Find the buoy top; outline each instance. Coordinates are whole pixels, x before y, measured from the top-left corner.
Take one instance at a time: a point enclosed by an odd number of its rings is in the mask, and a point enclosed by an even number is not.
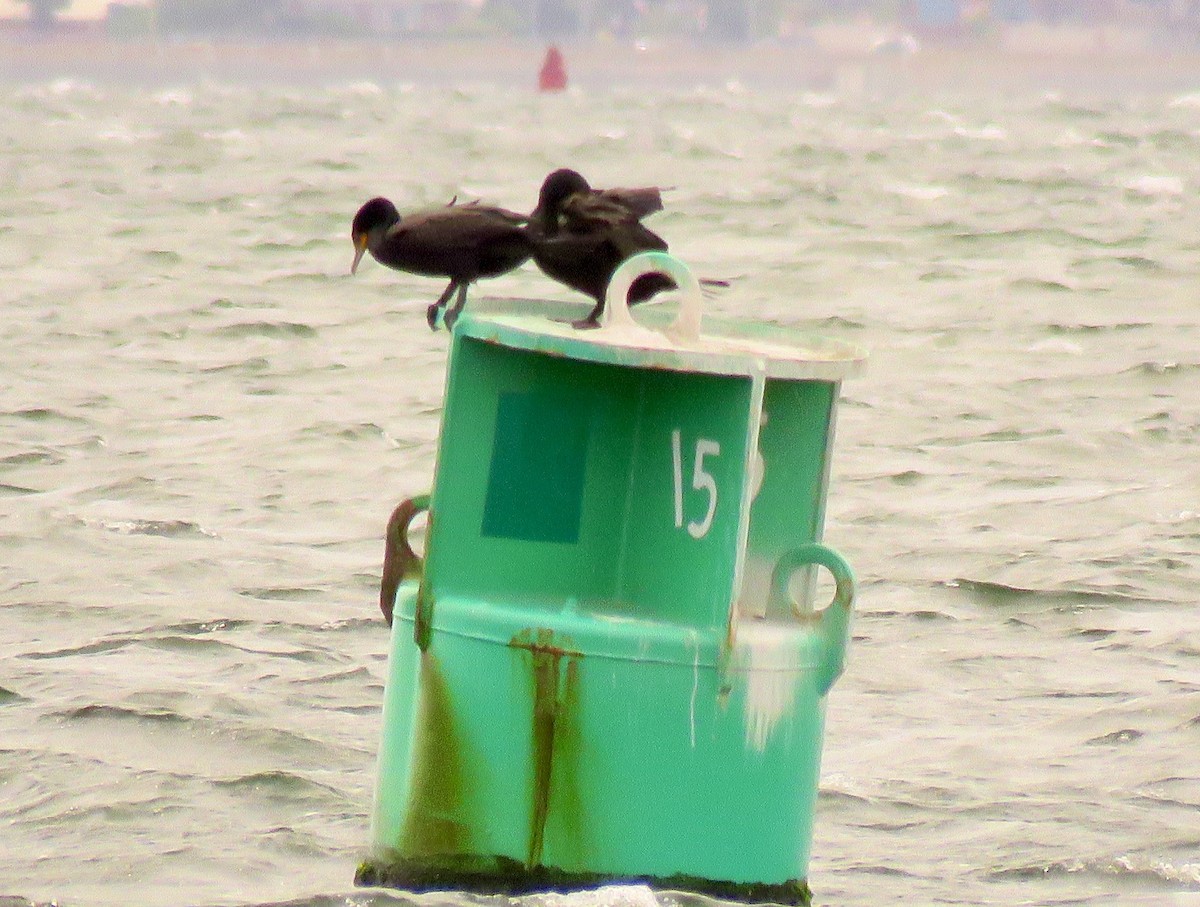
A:
[[[591,362],[684,372],[773,377],[787,379],[837,381],[860,374],[865,364],[866,350],[847,342],[776,325],[725,319],[701,318],[701,290],[685,264],[667,253],[653,252],[632,256],[612,276],[600,329],[582,330],[539,314],[479,312],[461,319],[455,333],[505,346]],[[672,277],[681,289],[682,299],[678,315],[672,321],[664,311],[646,312],[633,321],[624,294],[638,275],[657,271]]]

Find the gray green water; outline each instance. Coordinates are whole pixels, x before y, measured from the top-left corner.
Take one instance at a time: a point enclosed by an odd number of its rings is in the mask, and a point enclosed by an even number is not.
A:
[[[870,347],[869,372],[845,386],[825,537],[855,564],[863,587],[847,673],[832,691],[810,880],[819,905],[1200,904],[1200,206],[1200,93],[1080,101],[1066,95],[843,97],[719,87],[682,91],[584,91],[551,98],[497,88],[348,83],[290,89],[201,82],[152,90],[64,81],[0,89],[0,903],[237,905],[471,905],[482,899],[451,895],[410,898],[351,886],[367,835],[386,641],[376,605],[382,527],[393,502],[430,486],[446,341],[423,323],[440,284],[367,266],[350,279],[349,219],[364,198],[383,192],[403,208],[473,197],[528,210],[546,170],[572,164],[600,184],[670,184],[668,209],[653,222],[699,274],[735,279],[711,311],[809,328]],[[481,288],[500,297],[568,298],[530,267]],[[654,907],[648,891],[624,889],[528,903]]]

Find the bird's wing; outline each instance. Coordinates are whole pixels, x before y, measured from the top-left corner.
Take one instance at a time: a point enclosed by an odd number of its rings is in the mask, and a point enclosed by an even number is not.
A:
[[[479,213],[519,226],[526,224],[529,220],[528,216],[501,207],[485,204],[476,199],[465,202],[459,202],[456,194],[445,207],[449,209],[465,210]]]
[[[372,252],[380,262],[397,269],[428,276],[445,276],[464,281],[474,280],[481,276],[494,276],[518,265],[532,253],[530,238],[523,225],[524,217],[515,213],[480,205],[453,205],[423,210],[409,214],[391,228]]]
[[[663,238],[637,221],[633,221],[609,232],[607,239],[612,248],[616,250],[619,262],[642,251],[668,251],[668,244]]]
[[[527,220],[524,216],[504,209],[476,204],[446,206],[414,213],[406,216],[388,231],[389,240],[402,241],[407,244],[440,248],[472,248],[484,243],[512,236]]]
[[[658,187],[643,187],[639,188],[613,188],[599,191],[595,193],[602,198],[613,202],[623,207],[638,219],[648,216],[663,209],[662,193]]]
[[[560,227],[570,232],[589,232],[638,222],[638,217],[622,204],[594,193],[576,193],[563,201],[560,210]]]
[[[475,210],[512,226],[522,226],[528,223],[529,216],[500,207],[482,204],[477,202],[472,202],[471,207]]]

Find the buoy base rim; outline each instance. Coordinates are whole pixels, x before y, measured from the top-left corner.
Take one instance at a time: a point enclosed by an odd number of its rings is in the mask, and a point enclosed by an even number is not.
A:
[[[568,871],[542,866],[528,868],[514,860],[498,856],[485,867],[472,858],[470,867],[459,866],[460,860],[428,861],[407,859],[367,860],[358,867],[354,881],[357,886],[394,888],[412,893],[442,891],[462,891],[485,895],[518,896],[548,892],[565,893],[596,888],[607,885],[645,885],[653,890],[691,893],[736,904],[773,904],[785,907],[811,907],[812,894],[806,880],[791,880],[781,883],[737,882],[682,875],[655,877]]]

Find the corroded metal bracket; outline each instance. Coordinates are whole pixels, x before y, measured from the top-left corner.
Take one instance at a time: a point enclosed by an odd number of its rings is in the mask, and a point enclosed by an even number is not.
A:
[[[407,580],[422,581],[424,562],[414,551],[408,541],[408,530],[416,516],[429,510],[430,496],[426,494],[404,500],[397,505],[390,516],[385,531],[385,546],[380,589],[380,608],[388,625],[392,624],[396,593],[401,583]]]

